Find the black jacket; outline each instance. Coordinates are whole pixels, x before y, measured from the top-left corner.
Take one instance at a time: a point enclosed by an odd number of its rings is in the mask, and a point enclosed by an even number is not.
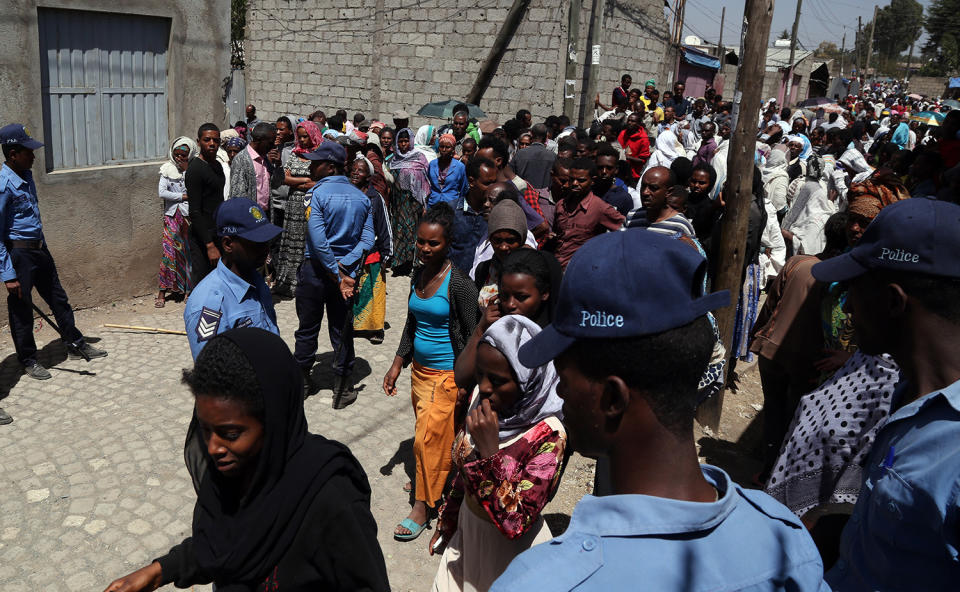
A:
[[[383,555],[377,540],[377,527],[369,507],[369,496],[359,491],[353,481],[347,476],[340,474],[331,478],[315,498],[290,548],[270,573],[263,574],[262,579],[248,584],[250,591],[262,592],[281,590],[285,592],[322,590],[339,591],[390,591]],[[193,554],[192,538],[188,538],[157,560],[161,564],[163,584],[173,583],[179,588],[211,583],[211,579],[200,571]]]

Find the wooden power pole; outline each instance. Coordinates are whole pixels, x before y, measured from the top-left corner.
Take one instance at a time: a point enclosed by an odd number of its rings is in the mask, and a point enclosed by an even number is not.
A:
[[[723,193],[726,206],[721,226],[717,266],[718,273],[713,282],[713,290],[728,290],[731,295],[730,305],[714,312],[728,359],[732,356],[732,339],[734,330],[736,307],[742,284],[750,207],[753,197],[752,193],[757,126],[756,116],[761,106],[761,95],[769,35],[774,8],[774,0],[746,0],[744,18],[745,37],[743,41],[733,101],[739,108],[727,161],[727,175]],[[717,429],[723,400],[723,390],[717,396],[704,402],[697,414],[700,423]]]
[[[843,78],[844,70],[844,64],[845,42],[845,38],[846,34],[844,29],[842,41],[840,56],[840,74]]]
[[[878,15],[878,6],[875,4],[873,20],[871,24],[869,39],[867,50],[866,62],[865,71],[869,70],[873,49],[875,26]]]
[[[593,98],[598,94],[598,83],[602,54],[603,24],[603,13],[605,9],[605,0],[592,0],[592,8],[591,23],[588,35],[588,44],[590,48],[589,66],[585,60],[584,68],[587,75],[586,85],[587,91],[581,94],[584,98],[580,105],[580,113],[577,124],[581,127],[589,127],[593,120],[592,110]]]
[[[496,38],[484,62],[467,97],[467,102],[478,106],[484,94],[497,71],[499,65],[517,29],[522,21],[530,0],[514,0],[503,25]]]
[[[582,4],[582,0],[570,0],[569,4],[567,45],[565,79],[563,88],[564,98],[564,114],[573,122],[576,117],[576,95],[575,90],[578,60],[577,55],[579,44],[579,27]]]
[[[797,44],[798,29],[801,12],[802,0],[797,0],[796,14],[792,29],[791,42],[789,56],[788,74],[783,106],[791,106],[790,95],[793,83],[794,71],[795,51]]]
[[[717,47],[718,51],[718,56],[721,60],[721,71],[722,73],[724,54],[723,37],[723,33],[725,18],[725,6],[723,6],[721,14],[720,29],[718,43]]]

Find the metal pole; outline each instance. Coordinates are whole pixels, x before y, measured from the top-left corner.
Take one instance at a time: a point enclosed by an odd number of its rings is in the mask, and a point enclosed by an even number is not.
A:
[[[515,0],[507,14],[505,21],[496,38],[483,64],[467,97],[467,102],[478,106],[496,71],[519,25],[522,21],[530,0]]]
[[[566,65],[564,85],[564,113],[572,122],[576,115],[576,99],[575,88],[577,73],[577,54],[579,43],[579,26],[582,4],[581,0],[570,0],[569,5]]]
[[[791,105],[790,95],[793,82],[794,70],[795,49],[797,44],[798,29],[801,12],[802,0],[798,0],[797,5],[795,19],[792,30],[789,58],[788,74],[785,94],[783,102],[784,107]]]

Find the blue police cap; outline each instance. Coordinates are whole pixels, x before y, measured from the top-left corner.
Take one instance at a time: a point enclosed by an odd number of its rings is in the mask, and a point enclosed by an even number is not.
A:
[[[301,155],[306,159],[316,161],[324,161],[333,162],[345,167],[346,159],[346,151],[344,147],[335,141],[324,141],[317,146],[314,151]]]
[[[610,232],[591,239],[576,252],[566,270],[561,286],[553,322],[519,349],[519,359],[526,367],[537,367],[555,358],[580,339],[635,337],[654,334],[686,325],[709,311],[728,305],[730,298],[728,290],[698,297],[706,270],[706,261],[696,250],[676,238],[641,229],[634,229],[621,232]]]
[[[283,232],[281,228],[269,222],[264,212],[254,201],[241,197],[234,197],[222,203],[217,209],[215,219],[218,236],[234,236],[259,243],[268,242]]]
[[[44,144],[30,137],[25,127],[21,124],[13,123],[0,128],[0,144],[6,145],[17,144],[33,150],[41,148]]]
[[[867,227],[857,245],[844,254],[813,265],[812,272],[817,281],[832,282],[850,280],[871,270],[900,271],[946,277],[960,277],[960,206],[952,203],[921,198],[911,198],[886,206]]]

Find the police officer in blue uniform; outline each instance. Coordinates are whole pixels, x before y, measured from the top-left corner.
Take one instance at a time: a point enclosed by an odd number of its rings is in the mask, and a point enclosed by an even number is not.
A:
[[[184,322],[194,360],[206,343],[216,335],[233,328],[254,326],[279,334],[271,294],[263,278],[257,270],[263,266],[269,253],[270,244],[283,230],[270,223],[262,209],[249,199],[233,198],[222,203],[214,214],[221,258],[216,268],[199,283],[188,298],[184,313]]]
[[[22,124],[10,124],[0,128],[0,143],[5,161],[0,168],[0,232],[2,236],[0,247],[0,276],[8,292],[8,307],[11,331],[18,357],[28,376],[41,380],[52,378],[50,372],[37,362],[36,355],[37,349],[33,334],[32,288],[36,288],[38,293],[51,308],[71,359],[82,358],[81,351],[91,358],[107,356],[106,352],[90,346],[75,326],[73,313],[66,294],[60,283],[55,265],[46,243],[41,222],[36,188],[31,170],[35,158],[34,151],[44,145],[29,136]],[[0,424],[10,423],[12,419],[0,409]]]

